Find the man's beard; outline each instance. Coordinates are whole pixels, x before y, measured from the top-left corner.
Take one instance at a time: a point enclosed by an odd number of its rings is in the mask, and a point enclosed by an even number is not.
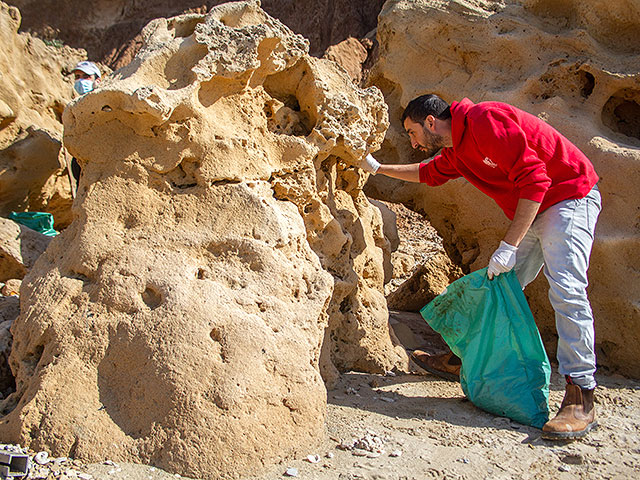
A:
[[[430,132],[427,127],[423,125],[423,132],[425,139],[426,145],[420,144],[420,150],[424,151],[429,156],[431,156],[441,149],[446,146],[446,142],[445,138],[441,135]]]

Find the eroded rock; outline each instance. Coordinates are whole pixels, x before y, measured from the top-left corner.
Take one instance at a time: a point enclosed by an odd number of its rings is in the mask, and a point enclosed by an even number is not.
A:
[[[71,220],[71,190],[64,157],[60,155],[62,131],[61,115],[66,103],[71,100],[72,89],[69,81],[64,79],[65,67],[80,59],[79,53],[67,47],[58,48],[46,45],[42,40],[18,32],[21,20],[19,9],[0,2],[0,65],[2,80],[0,84],[0,215],[7,217],[11,211],[45,211],[53,214],[58,228],[68,225]]]
[[[381,151],[375,155],[387,163],[415,162],[424,159],[412,149],[400,123],[401,111],[412,98],[424,93],[435,92],[449,102],[468,97],[473,101],[496,100],[511,103],[546,120],[579,147],[592,160],[601,179],[599,186],[604,199],[591,260],[589,293],[595,317],[598,363],[628,375],[640,376],[640,317],[637,300],[640,296],[638,265],[640,261],[640,225],[637,208],[638,188],[635,178],[640,158],[640,132],[638,122],[640,107],[640,74],[638,70],[640,46],[638,4],[629,1],[609,2],[550,1],[536,0],[518,2],[397,0],[387,1],[379,17],[378,36],[381,54],[369,81],[381,88],[389,105],[391,125]],[[438,231],[451,258],[468,272],[485,266],[507,228],[507,220],[494,202],[461,178],[436,188],[405,184],[378,176],[371,181],[368,193],[377,198],[404,203],[425,214]],[[555,354],[555,329],[553,313],[547,299],[547,281],[542,275],[525,291],[550,354]]]
[[[0,218],[0,282],[6,282],[11,279],[22,279],[35,263],[38,258],[45,250],[49,244],[52,238],[8,219]]]

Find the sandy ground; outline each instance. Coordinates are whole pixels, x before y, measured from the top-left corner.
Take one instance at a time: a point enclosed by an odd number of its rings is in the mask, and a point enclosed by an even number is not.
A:
[[[554,442],[541,439],[539,431],[481,411],[465,399],[459,384],[444,381],[430,375],[385,376],[347,373],[336,388],[328,392],[327,436],[323,446],[315,452],[320,458],[319,463],[311,463],[305,458],[295,459],[251,480],[273,480],[287,478],[322,480],[369,479],[373,480],[472,479],[627,479],[640,478],[640,382],[613,375],[598,375],[597,409],[599,425],[586,439],[572,442]],[[148,467],[131,465],[90,465],[81,469],[97,479],[166,480],[177,476]],[[554,411],[562,400],[564,379],[554,374],[551,387],[551,406]],[[339,447],[359,439],[370,448],[380,447],[383,452],[375,453],[364,450],[344,450]],[[289,469],[295,469],[298,477],[289,477],[284,473]]]

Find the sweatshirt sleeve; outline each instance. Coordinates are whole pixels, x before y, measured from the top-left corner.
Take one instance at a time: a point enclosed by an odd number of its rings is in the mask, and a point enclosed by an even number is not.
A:
[[[443,184],[452,179],[460,177],[461,175],[453,165],[451,161],[451,157],[452,153],[449,148],[444,148],[439,155],[435,156],[431,161],[421,163],[419,169],[419,178],[420,182],[432,186],[438,186]]]
[[[528,144],[525,133],[509,112],[493,109],[484,111],[474,119],[471,125],[471,132],[481,152],[497,164],[519,191],[519,197],[541,203],[551,184],[551,180],[547,174],[546,166],[544,162]]]

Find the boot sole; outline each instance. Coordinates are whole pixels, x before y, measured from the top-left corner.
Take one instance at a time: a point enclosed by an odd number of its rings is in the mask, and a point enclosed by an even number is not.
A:
[[[581,438],[587,435],[591,430],[595,429],[599,424],[595,421],[588,425],[584,430],[573,432],[542,432],[542,438],[548,440],[571,440]]]

